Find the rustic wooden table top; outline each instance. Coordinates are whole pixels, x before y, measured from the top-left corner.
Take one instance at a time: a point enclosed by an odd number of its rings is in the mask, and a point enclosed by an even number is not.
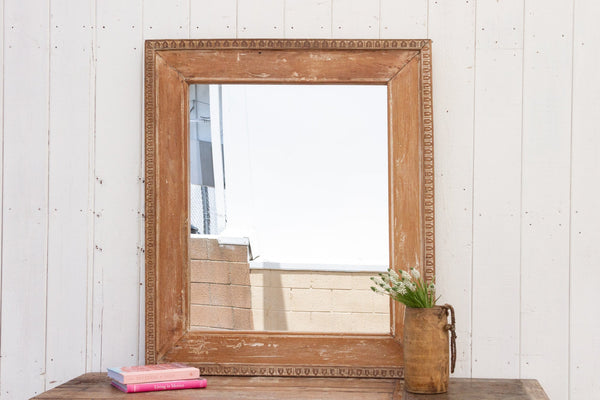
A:
[[[140,400],[150,399],[209,400],[238,400],[279,399],[284,400],[303,399],[360,400],[378,399],[414,400],[549,400],[537,380],[495,379],[451,379],[448,393],[439,395],[418,395],[406,393],[403,388],[403,381],[394,379],[336,378],[250,377],[207,377],[209,386],[205,389],[181,390],[127,394],[112,387],[105,373],[88,373],[33,398],[34,399],[117,399]]]

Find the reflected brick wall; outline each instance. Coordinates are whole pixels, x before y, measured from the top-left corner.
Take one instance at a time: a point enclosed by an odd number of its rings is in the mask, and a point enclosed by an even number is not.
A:
[[[191,277],[191,324],[193,329],[200,329],[253,330],[253,323],[251,304],[251,293],[247,246],[227,245],[219,245],[216,239],[195,239],[190,239]]]
[[[331,272],[249,269],[247,246],[229,245],[219,245],[216,239],[190,239],[191,272],[191,329],[210,330],[267,330],[309,332],[342,332],[389,333],[389,299],[371,292],[369,277],[375,273],[355,272]]]

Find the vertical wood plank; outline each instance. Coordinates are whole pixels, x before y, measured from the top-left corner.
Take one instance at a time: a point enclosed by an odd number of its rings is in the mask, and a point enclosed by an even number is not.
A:
[[[141,176],[142,156],[142,112],[143,106],[141,70],[143,57],[142,16],[142,0],[132,1],[107,0],[97,3],[97,50],[95,170],[96,174],[95,209],[96,214],[94,254],[95,328],[100,326],[102,334],[100,348],[95,347],[94,370],[103,370],[107,367],[117,365],[132,365],[138,363],[140,314],[140,286],[143,281],[139,254],[141,247],[140,228],[142,213],[140,209],[143,180]]]
[[[286,38],[331,38],[331,20],[332,0],[285,0],[285,29],[284,33]]]
[[[569,269],[570,163],[571,129],[572,39],[573,1],[543,1],[534,0],[525,2],[524,43],[523,108],[522,210],[521,303],[521,378],[534,377],[539,379],[551,398],[568,399]]]
[[[600,67],[600,31],[596,22],[600,11],[600,3],[588,0],[579,0],[575,2],[574,26],[573,95],[571,201],[571,233],[570,364],[570,400],[580,400],[600,398],[600,381],[597,373],[600,369],[600,320],[594,310],[597,302],[597,284],[600,280],[600,270],[597,263],[600,258],[600,229],[600,210],[597,199],[600,179],[600,138],[597,132],[600,125],[600,78],[598,74]]]
[[[284,10],[285,0],[238,0],[237,9],[237,37],[242,38],[280,38],[284,36]]]
[[[2,259],[3,228],[3,198],[4,166],[4,62],[0,62],[0,67],[0,324],[1,324],[2,306]],[[4,11],[4,0],[0,0],[0,59],[4,61],[4,37],[5,26]],[[2,382],[2,365],[0,361],[0,397],[2,394],[1,386]],[[2,345],[1,326],[0,327],[0,355],[2,355]]]
[[[379,27],[380,7],[379,0],[332,0],[332,38],[357,39],[372,39],[379,38]]]
[[[94,2],[90,0],[73,3],[66,0],[52,0],[50,11],[50,56],[49,173],[48,271],[47,320],[46,388],[53,387],[86,372],[87,332],[88,244],[88,234],[91,210],[88,210],[89,192],[89,143],[93,138],[93,132],[90,128],[91,102],[90,86],[91,66],[93,59],[92,37],[93,33]]]
[[[222,0],[218,1],[210,0],[190,0],[190,38],[235,38],[237,33],[237,0]]]
[[[438,294],[443,295],[439,302],[452,304],[456,310],[457,320],[457,361],[455,376],[471,376],[471,339],[472,221],[473,171],[473,149],[475,26],[475,6],[473,1],[438,1],[429,3],[428,35],[433,41],[433,90],[435,169],[436,254],[437,264]]]
[[[92,31],[91,43],[92,55],[89,68],[90,78],[88,84],[90,94],[89,105],[90,109],[89,124],[90,140],[89,138],[87,150],[89,159],[88,172],[88,197],[87,208],[88,212],[87,251],[87,310],[86,323],[87,327],[86,340],[86,371],[94,371],[93,367],[97,352],[94,351],[101,348],[100,344],[101,334],[100,327],[97,323],[100,319],[100,313],[96,313],[97,309],[102,304],[94,300],[102,292],[94,290],[96,287],[94,259],[95,253],[95,228],[94,226],[96,218],[95,209],[95,144],[96,122],[96,72],[97,60],[96,56],[97,48],[97,10],[96,6],[97,2],[94,0],[93,17],[91,21],[90,28]],[[98,342],[98,346],[94,345]]]
[[[474,377],[515,378],[519,376],[520,304],[520,245],[521,155],[523,28],[523,1],[506,2],[484,1],[477,5],[475,101],[473,228],[472,373]]]
[[[428,0],[380,0],[381,13],[380,18],[380,38],[385,39],[391,39],[400,38],[404,39],[417,38],[423,38],[427,37]]]
[[[190,27],[189,23],[190,19],[190,0],[174,0],[167,2],[163,0],[143,0],[143,31],[144,39],[172,39],[189,38]]]
[[[3,399],[17,399],[28,398],[45,390],[47,252],[48,226],[48,141],[49,9],[47,0],[6,0],[4,4],[4,129],[2,271],[2,294],[0,384]]]

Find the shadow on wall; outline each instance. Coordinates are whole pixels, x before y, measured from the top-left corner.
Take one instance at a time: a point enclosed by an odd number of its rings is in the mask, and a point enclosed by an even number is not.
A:
[[[279,274],[274,274],[269,270],[265,270],[263,273],[263,278],[266,284],[263,290],[263,304],[264,330],[288,331],[288,326],[286,308],[286,303],[284,299],[284,291],[289,292],[289,288],[284,288]]]

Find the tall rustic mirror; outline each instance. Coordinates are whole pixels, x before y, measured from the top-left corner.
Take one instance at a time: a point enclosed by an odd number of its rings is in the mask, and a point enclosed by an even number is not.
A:
[[[402,308],[369,292],[368,277],[390,266],[396,270],[416,266],[431,280],[434,272],[433,217],[433,155],[430,41],[424,40],[183,40],[146,42],[146,362],[184,361],[200,367],[203,374],[325,376],[402,376]],[[386,356],[366,358],[364,354],[381,354]]]

